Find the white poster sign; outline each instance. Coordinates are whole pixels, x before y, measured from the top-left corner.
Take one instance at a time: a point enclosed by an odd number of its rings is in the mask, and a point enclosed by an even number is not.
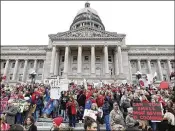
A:
[[[122,80],[122,84],[126,84],[127,82],[127,80]]]
[[[61,92],[63,91],[67,91],[68,89],[68,84],[61,84],[61,83],[57,86],[52,86],[50,91],[50,95],[51,99],[59,99],[61,96]]]

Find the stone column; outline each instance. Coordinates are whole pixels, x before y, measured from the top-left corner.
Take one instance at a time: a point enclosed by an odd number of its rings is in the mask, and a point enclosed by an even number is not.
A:
[[[55,59],[56,51],[56,47],[54,46],[52,47],[52,51],[51,64],[50,71],[50,75],[53,75],[54,73]]]
[[[115,64],[114,62],[115,68],[115,75],[118,75],[119,71],[118,70],[118,60],[117,47],[114,51],[114,60]]]
[[[64,75],[62,75],[66,78],[67,78],[68,72],[68,67],[69,53],[69,46],[66,46],[65,49],[65,54],[64,67]]]
[[[16,77],[18,69],[19,60],[17,59],[15,63],[15,67],[14,68],[12,80],[16,80]]]
[[[118,52],[118,56],[119,70],[119,74],[123,74],[123,68],[122,57],[121,48],[120,44],[117,48]]]
[[[169,76],[172,72],[172,69],[170,59],[167,60],[168,68]]]
[[[27,67],[28,61],[26,58],[24,65],[23,75],[22,80],[24,83],[25,81],[27,71]]]
[[[8,60],[7,58],[6,63],[3,76],[6,76],[7,74],[8,69],[9,65],[9,58]]]
[[[104,47],[104,54],[105,68],[105,74],[109,74],[109,70],[108,57],[108,46],[106,44]]]
[[[78,75],[81,75],[82,71],[82,46],[80,44],[78,47],[78,56],[77,67],[77,71]]]
[[[37,69],[37,59],[35,59],[34,62],[34,69],[36,73],[37,71],[36,72]]]
[[[137,60],[138,67],[138,71],[141,72],[141,68],[140,59]]]
[[[150,74],[152,73],[151,68],[151,66],[150,61],[152,60],[148,59],[147,59],[148,71],[149,75]]]
[[[129,59],[128,63],[130,76],[130,81],[132,84],[132,72],[130,60]]]
[[[93,44],[91,47],[91,74],[94,75],[95,75],[95,46]]]
[[[59,53],[60,53],[59,50],[59,48],[56,52],[55,64],[54,75],[58,76],[59,64],[59,56],[60,58]]]
[[[162,80],[163,82],[163,76],[161,66],[159,58],[157,61],[159,74],[161,82]]]

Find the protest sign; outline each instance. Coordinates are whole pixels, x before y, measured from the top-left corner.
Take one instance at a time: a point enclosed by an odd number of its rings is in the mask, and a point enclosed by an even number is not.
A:
[[[96,111],[85,109],[83,118],[84,120],[84,117],[88,116],[94,119],[95,121],[97,119],[97,115],[96,117],[97,112],[98,111]]]
[[[161,121],[162,119],[162,115],[163,115],[162,111],[162,107],[160,103],[133,103],[133,118],[135,119],[144,120],[148,120]]]
[[[59,99],[61,96],[61,92],[63,91],[67,91],[68,89],[68,84],[61,83],[57,86],[51,86],[50,95],[51,99]]]
[[[167,81],[163,81],[161,82],[159,87],[162,89],[168,89],[169,87],[169,83]]]
[[[59,93],[60,87],[51,87],[50,94],[51,99],[59,99],[60,98]]]

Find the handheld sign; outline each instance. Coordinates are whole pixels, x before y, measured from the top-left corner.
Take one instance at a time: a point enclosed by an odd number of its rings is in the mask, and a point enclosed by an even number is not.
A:
[[[133,103],[133,117],[134,119],[145,120],[161,121],[162,119],[162,107],[160,103]]]

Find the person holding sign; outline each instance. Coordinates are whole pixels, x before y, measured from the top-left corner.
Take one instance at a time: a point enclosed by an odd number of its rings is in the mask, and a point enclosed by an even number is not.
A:
[[[126,117],[126,121],[125,119],[127,129],[125,130],[128,131],[138,131],[139,129],[139,121],[135,120],[133,117],[133,108],[129,107],[131,108],[128,108],[128,115]]]

